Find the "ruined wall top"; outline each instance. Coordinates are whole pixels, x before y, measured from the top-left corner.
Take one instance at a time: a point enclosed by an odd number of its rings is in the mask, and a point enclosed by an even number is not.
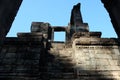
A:
[[[80,10],[81,6],[80,8],[81,4],[79,3],[76,5],[74,5],[72,10],[71,13],[70,26],[71,32],[70,32],[72,36],[75,32],[89,32],[89,29],[88,24],[83,22],[82,15]]]
[[[88,23],[84,23],[82,17],[82,15],[80,9],[81,4],[79,3],[76,5],[74,5],[72,11],[71,9],[71,13],[70,24],[67,26],[52,26],[48,23],[42,22],[32,22],[31,27],[31,33],[29,34],[33,34],[38,36],[39,35],[34,33],[42,33],[45,40],[55,41],[54,40],[54,32],[65,32],[66,37],[65,38],[65,42],[70,42],[77,37],[84,37],[82,36],[87,37],[99,37],[100,39],[101,35],[101,32],[89,32],[89,28]],[[21,35],[23,34],[19,34],[18,37],[25,36],[25,34]]]
[[[76,6],[75,4],[71,12],[71,16],[70,23],[71,25],[75,25],[77,23],[75,22],[82,23],[83,23],[82,16],[80,10],[80,8],[81,4],[79,2]]]

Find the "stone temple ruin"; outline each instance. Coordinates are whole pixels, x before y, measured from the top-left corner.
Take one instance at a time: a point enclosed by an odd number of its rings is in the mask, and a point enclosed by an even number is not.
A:
[[[119,38],[101,38],[101,32],[93,32],[89,31],[89,26],[88,24],[83,22],[82,17],[80,10],[80,5],[82,4],[78,3],[80,4],[75,5],[72,10],[71,13],[71,17],[69,25],[67,27],[59,26],[52,26],[48,23],[40,22],[32,22],[31,28],[31,32],[22,33],[18,33],[17,36],[19,37],[6,37],[3,44],[1,48],[0,57],[0,80],[52,80],[120,80],[120,42]],[[65,42],[58,41],[54,41],[54,32],[60,32],[58,31],[62,31],[66,33],[66,38]]]

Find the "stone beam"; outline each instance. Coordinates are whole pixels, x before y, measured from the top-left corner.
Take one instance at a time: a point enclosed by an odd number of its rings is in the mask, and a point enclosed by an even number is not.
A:
[[[120,0],[101,0],[104,5],[104,6],[108,12],[111,19],[111,21],[116,32],[118,36],[119,39],[120,37]]]
[[[0,0],[0,46],[2,44],[4,39],[9,31],[14,20],[20,6],[23,0]]]
[[[66,31],[66,27],[62,26],[52,26],[52,28],[53,28],[55,32],[60,32],[61,31],[65,32]]]

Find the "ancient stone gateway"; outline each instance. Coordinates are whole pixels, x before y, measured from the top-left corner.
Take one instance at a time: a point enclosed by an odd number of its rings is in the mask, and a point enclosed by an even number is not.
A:
[[[89,28],[88,23],[84,23],[82,19],[80,8],[80,3],[73,7],[71,14],[70,24],[67,26],[62,27],[60,26],[52,26],[48,23],[40,22],[32,22],[31,27],[31,32],[22,33],[18,33],[17,36],[19,37],[12,37],[6,38],[0,52],[0,80],[120,80],[120,40],[116,38],[101,38],[101,32],[93,32],[89,31]],[[57,31],[62,31],[66,32],[66,41],[64,42],[58,41],[60,42],[55,42],[54,39],[54,32],[56,32]]]

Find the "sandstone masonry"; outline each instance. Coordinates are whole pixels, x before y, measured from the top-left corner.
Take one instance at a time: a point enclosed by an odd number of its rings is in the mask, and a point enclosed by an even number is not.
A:
[[[0,53],[0,79],[3,80],[55,80],[120,80],[120,40],[116,38],[101,38],[102,33],[100,32],[93,32],[89,31],[89,28],[88,23],[83,23],[82,16],[81,12],[79,11],[80,9],[80,3],[73,7],[71,14],[70,24],[67,26],[52,26],[48,23],[40,22],[32,22],[31,28],[31,32],[23,33],[18,33],[17,36],[19,37],[14,37],[6,38],[3,46]],[[66,40],[65,42],[59,41],[54,41],[54,32],[59,32],[62,31],[66,33]]]

